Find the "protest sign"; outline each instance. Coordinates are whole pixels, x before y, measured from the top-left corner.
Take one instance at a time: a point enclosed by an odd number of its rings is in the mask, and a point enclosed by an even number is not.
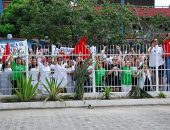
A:
[[[21,55],[26,54],[26,48],[28,47],[27,42],[27,40],[23,40],[25,41],[21,41],[10,43],[9,42],[10,46],[10,52],[12,53],[15,47],[16,50],[16,53],[19,53]],[[3,54],[5,50],[5,45],[8,43],[2,43],[4,44],[0,44],[0,55],[4,55]]]
[[[71,53],[74,48],[64,47],[59,48],[61,49],[58,48],[54,45],[52,45],[52,55],[56,55],[61,51],[62,51],[66,54],[67,54]]]

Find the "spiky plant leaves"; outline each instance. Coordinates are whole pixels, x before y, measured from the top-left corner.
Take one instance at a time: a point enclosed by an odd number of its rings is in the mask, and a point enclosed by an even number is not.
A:
[[[148,93],[142,89],[138,86],[134,87],[133,87],[129,93],[127,95],[128,98],[132,98],[136,99],[143,98],[152,98],[152,96]]]
[[[47,98],[43,101],[51,100],[55,101],[53,100],[61,100],[59,94],[61,92],[61,88],[60,87],[63,81],[63,79],[58,83],[57,84],[57,80],[53,79],[48,80],[46,77],[47,86],[46,84],[43,84],[44,87],[48,94]]]
[[[106,98],[104,99],[109,99],[110,97],[111,91],[112,93],[112,88],[108,87],[104,87],[103,89],[102,87],[102,92],[104,97]]]
[[[83,62],[85,63],[81,66],[77,66],[77,67],[74,73],[73,72],[73,77],[75,81],[75,85],[76,99],[78,100],[82,100],[84,95],[84,82],[87,80],[88,76],[88,72],[87,70],[89,66],[89,62],[90,58],[88,58]]]
[[[32,76],[29,77],[28,82],[26,76],[24,75],[21,76],[23,77],[19,80],[18,78],[17,81],[17,89],[15,91],[18,98],[22,101],[29,101],[33,99],[36,94],[38,86],[39,83],[37,83],[34,87],[31,83],[32,79]]]

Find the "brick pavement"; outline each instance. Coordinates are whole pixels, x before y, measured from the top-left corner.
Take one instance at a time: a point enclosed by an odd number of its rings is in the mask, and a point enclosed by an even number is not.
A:
[[[170,106],[134,106],[132,107],[112,107],[108,108],[106,107],[90,109],[86,108],[77,108],[57,109],[50,109],[22,110],[0,111],[0,130],[170,130]]]

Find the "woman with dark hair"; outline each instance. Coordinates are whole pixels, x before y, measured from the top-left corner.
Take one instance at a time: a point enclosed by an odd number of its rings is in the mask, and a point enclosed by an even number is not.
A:
[[[73,80],[73,74],[75,70],[75,66],[72,60],[68,60],[67,63],[66,68],[68,69],[67,72],[67,82],[68,82],[66,90],[67,90],[67,93],[74,93],[75,89],[75,86]]]
[[[95,79],[96,87],[96,91],[99,92],[102,90],[102,86],[106,85],[105,84],[104,79],[106,75],[107,71],[106,73],[106,70],[104,66],[104,63],[102,61],[98,61],[96,64],[95,73]]]
[[[149,54],[149,67],[153,69],[153,73],[152,77],[153,81],[153,85],[156,85],[156,69],[158,66],[158,71],[159,85],[159,89],[162,90],[163,86],[161,85],[163,85],[164,69],[164,61],[163,56],[164,52],[162,47],[160,46],[158,46],[158,39],[153,39],[151,42],[151,46],[148,50]]]
[[[51,74],[51,70],[50,66],[49,66],[45,56],[40,57],[42,58],[38,58],[38,65],[40,72],[40,80],[41,84],[39,86],[39,90],[40,90],[42,94],[47,94],[47,92],[45,88],[44,88],[42,84],[46,85],[47,87],[48,85],[46,81],[46,79],[50,80]]]
[[[0,93],[2,93],[4,95],[11,95],[12,91],[12,86],[11,82],[12,70],[10,64],[7,62],[6,62],[2,64],[2,72],[0,74]]]
[[[146,91],[151,91],[153,89],[152,86],[152,81],[151,76],[152,78],[152,73],[150,69],[149,71],[147,64],[145,64],[141,67],[142,69],[139,73],[139,84],[140,88]]]
[[[57,58],[56,56],[56,63],[54,67],[54,77],[57,82],[58,85],[61,81],[60,88],[62,88],[64,91],[66,87],[67,88],[68,83],[67,78],[67,74],[69,71],[70,70],[66,67],[67,65],[68,64],[64,63],[64,60],[62,56],[58,56]]]
[[[31,64],[29,67],[29,76],[32,76],[32,85],[38,84],[37,83],[39,80],[40,76],[39,67],[38,69],[37,59],[34,57],[32,57]]]
[[[12,74],[12,80],[13,88],[12,93],[15,94],[15,89],[17,89],[17,82],[18,78],[20,81],[22,77],[22,74],[24,74],[26,70],[26,69],[25,65],[22,65],[22,58],[21,57],[17,57],[15,62],[12,54],[10,57],[10,61],[13,73]],[[14,55],[15,51],[15,49],[13,53]]]

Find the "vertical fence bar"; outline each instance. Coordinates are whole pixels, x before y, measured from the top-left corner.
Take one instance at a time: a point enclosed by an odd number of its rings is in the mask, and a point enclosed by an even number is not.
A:
[[[158,68],[158,51],[156,54],[156,91],[159,91],[159,81]]]
[[[29,62],[28,64],[29,60],[28,57],[29,59],[28,48],[27,40],[25,40],[26,44],[25,42],[26,46],[26,62],[25,60],[26,66],[26,73],[27,81],[29,76],[28,72],[28,68]]]
[[[97,92],[96,91],[95,77],[95,54],[94,49],[95,49],[93,45],[92,47],[92,64],[93,68],[92,66],[93,70],[92,72],[93,74],[93,79],[92,84],[93,82],[92,86],[93,84],[93,93]]]

